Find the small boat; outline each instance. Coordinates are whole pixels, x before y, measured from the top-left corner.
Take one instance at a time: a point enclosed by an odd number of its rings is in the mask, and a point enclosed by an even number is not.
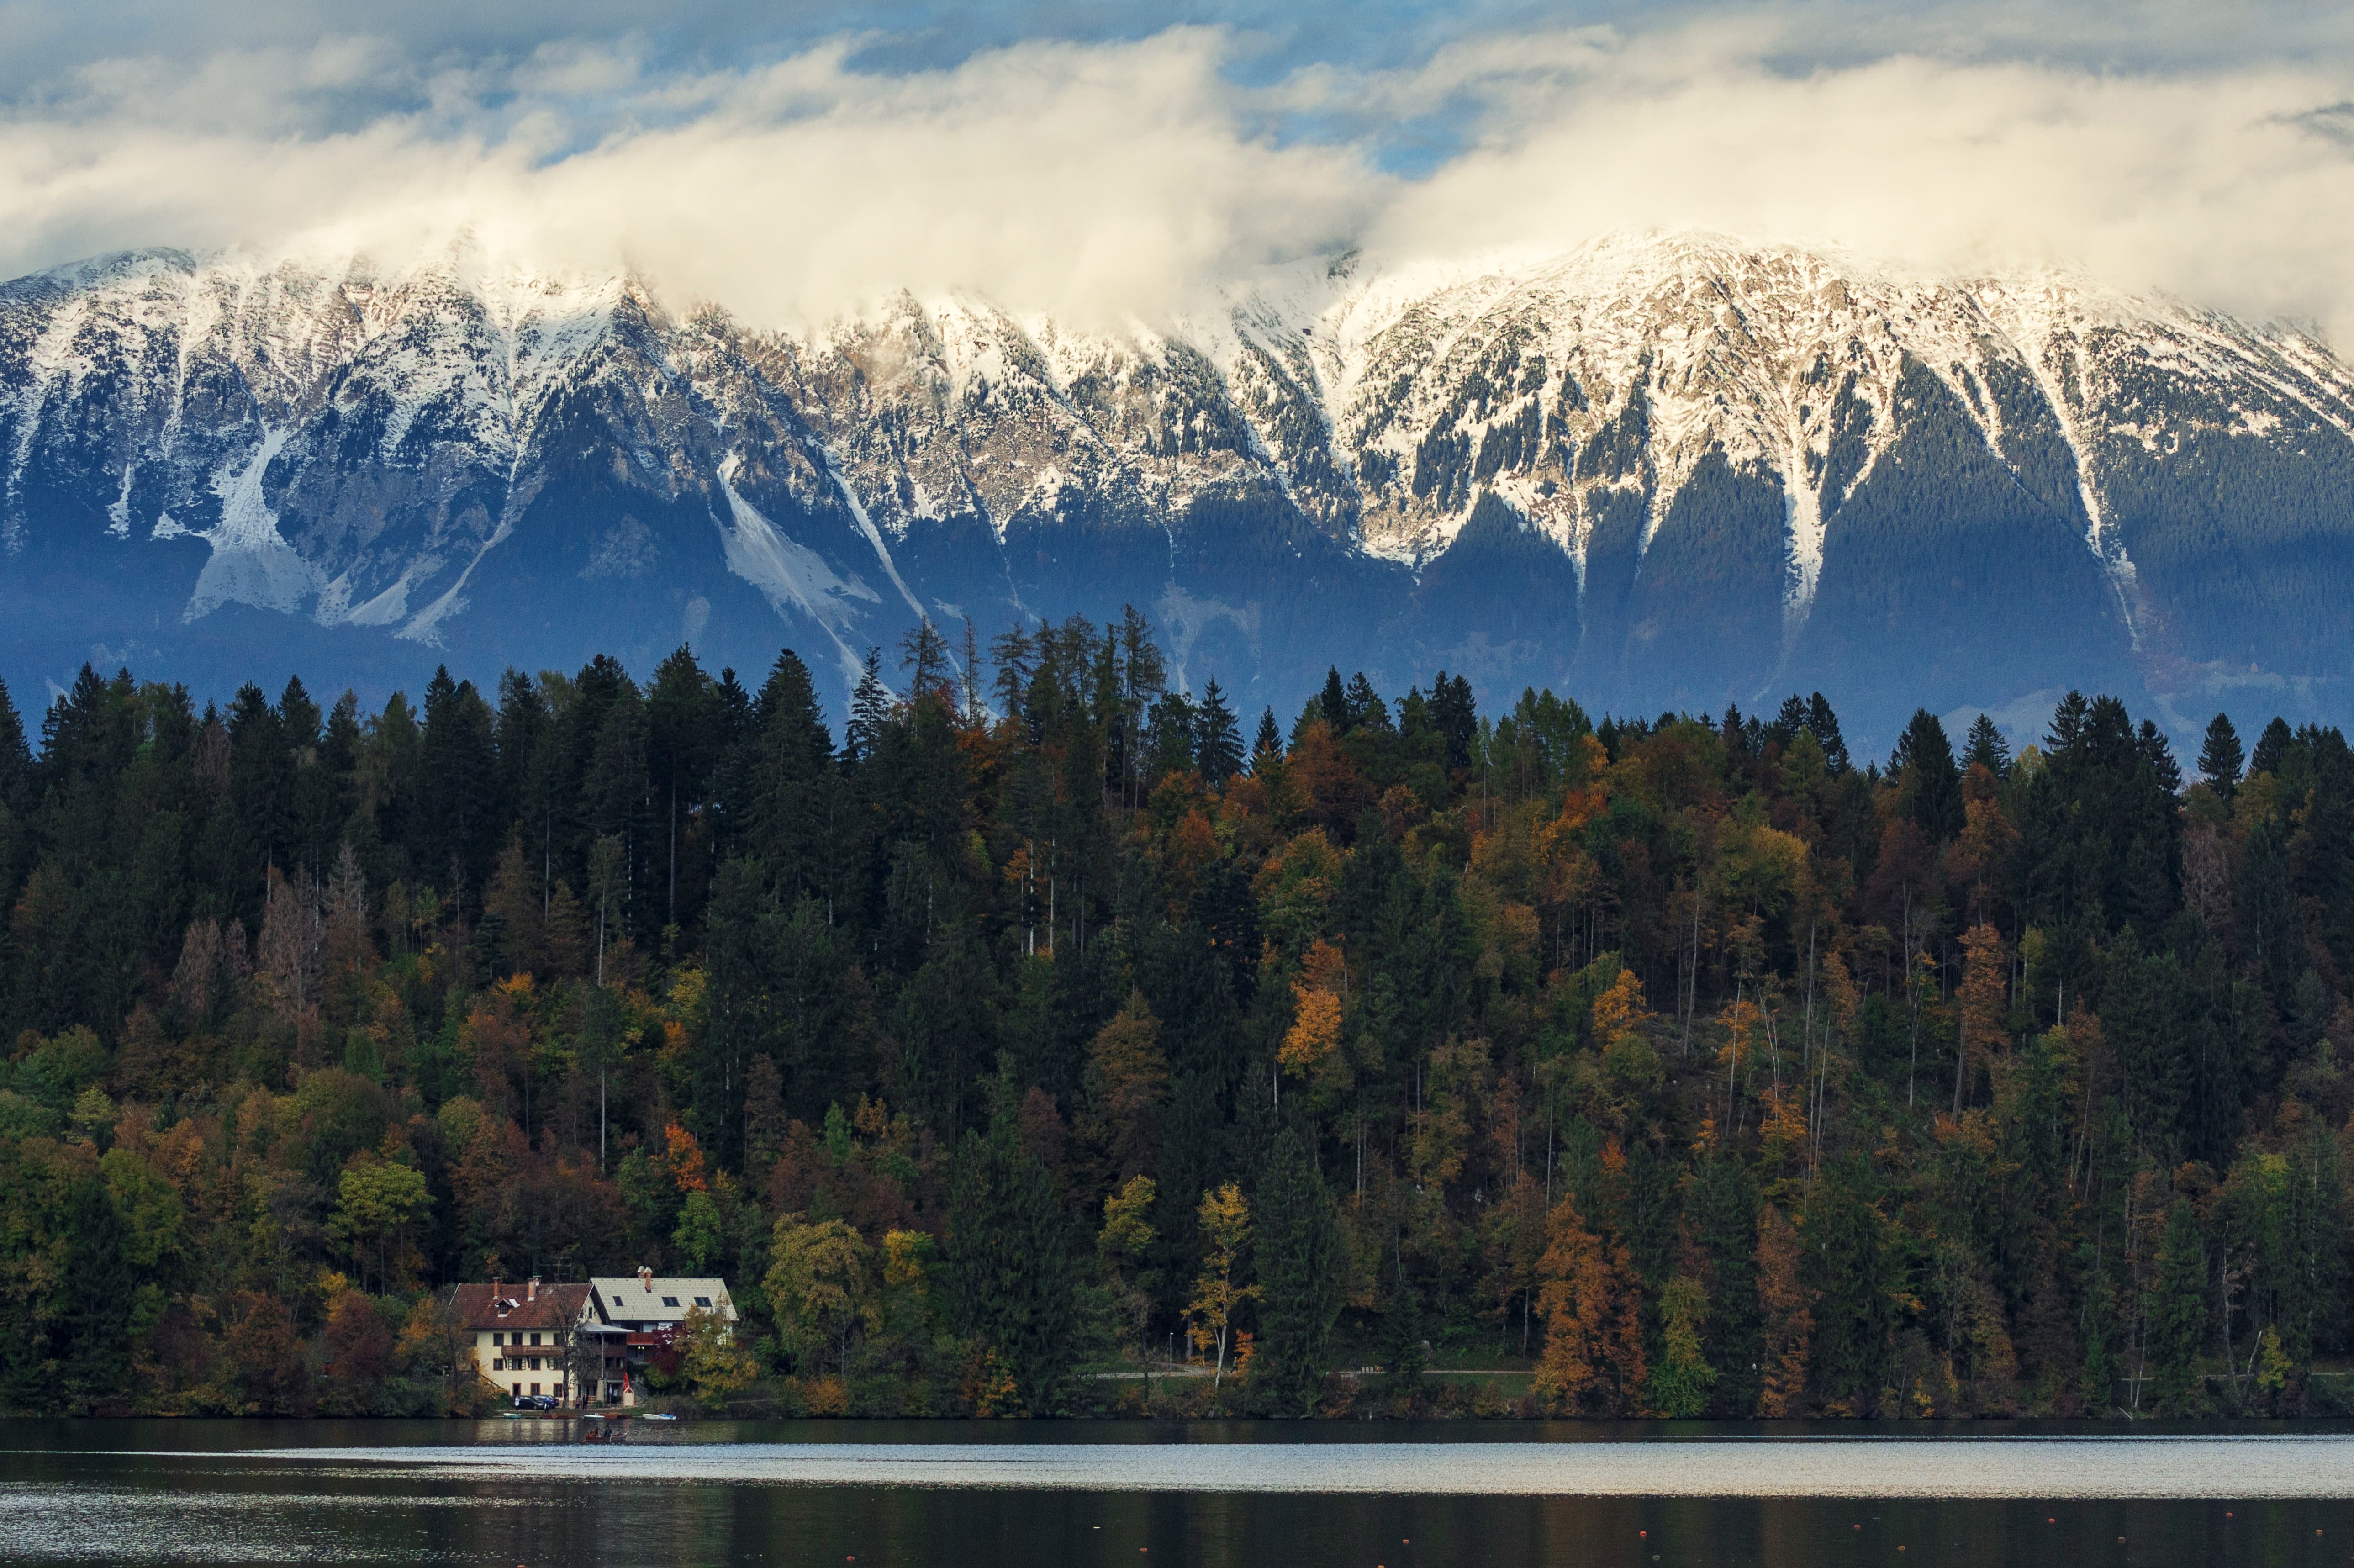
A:
[[[680,1418],[673,1414],[661,1413],[643,1413],[638,1415],[637,1419],[648,1421],[669,1422],[675,1421]]]

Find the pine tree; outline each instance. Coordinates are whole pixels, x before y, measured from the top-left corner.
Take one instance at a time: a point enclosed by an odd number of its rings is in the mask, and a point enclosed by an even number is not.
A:
[[[1802,729],[1810,731],[1809,714],[1807,699],[1794,693],[1785,699],[1766,731],[1767,739],[1786,748],[1793,737]]]
[[[987,1136],[969,1131],[955,1158],[944,1253],[954,1325],[992,1351],[1014,1380],[1016,1401],[1032,1415],[1054,1414],[1059,1407],[1069,1368],[1074,1319],[1074,1274],[1070,1232],[1051,1177],[1035,1155],[1021,1149],[1011,1124],[1000,1124]]]
[[[1206,685],[1201,704],[1195,711],[1195,766],[1206,784],[1217,789],[1240,771],[1244,758],[1237,720],[1214,678]]]
[[[2001,731],[1987,714],[1979,713],[1968,732],[1962,766],[1965,772],[1972,767],[1984,766],[1998,781],[2008,778],[2012,759],[2009,746]]]
[[[909,673],[909,702],[934,699],[948,701],[952,709],[955,705],[949,694],[950,658],[945,639],[927,616],[901,641],[901,668]]]
[[[1342,1304],[1342,1244],[1337,1211],[1305,1138],[1288,1128],[1278,1136],[1259,1196],[1257,1256],[1263,1296],[1258,1313],[1261,1332],[1251,1376],[1262,1406],[1268,1414],[1289,1416],[1311,1415],[1333,1359],[1332,1330]]]
[[[1808,706],[1808,726],[1824,752],[1829,770],[1835,776],[1846,772],[1850,766],[1850,754],[1834,711],[1823,694],[1819,691],[1812,694]]]
[[[1925,709],[1916,709],[1890,757],[1889,773],[1898,777],[1907,802],[1907,813],[1935,842],[1943,843],[1958,834],[1965,820],[1958,772],[1946,731],[1938,719]]]
[[[1867,1414],[1888,1379],[1897,1292],[1901,1283],[1886,1234],[1888,1223],[1864,1189],[1870,1178],[1861,1162],[1850,1160],[1827,1166],[1806,1214],[1807,1263],[1813,1270],[1814,1380],[1824,1400],[1856,1414]]]
[[[1264,709],[1258,725],[1251,758],[1251,771],[1255,776],[1262,772],[1269,763],[1280,763],[1283,754],[1281,736],[1270,705]]]
[[[2157,1277],[2145,1304],[2151,1398],[2158,1414],[2191,1415],[2206,1409],[2204,1384],[2197,1366],[2206,1332],[2208,1266],[2205,1244],[2197,1217],[2187,1199],[2178,1199],[2171,1208],[2157,1260]]]
[[[1346,689],[1335,667],[1329,667],[1327,679],[1314,705],[1314,715],[1330,726],[1335,736],[1345,734],[1350,727],[1351,710]]]
[[[879,649],[870,649],[853,695],[850,718],[845,727],[843,753],[845,762],[863,762],[872,758],[896,711],[896,700],[880,675],[881,657]]]
[[[2249,764],[2247,777],[2268,773],[2278,778],[2294,740],[2292,732],[2284,719],[2275,715],[2261,734]]]
[[[23,721],[4,683],[0,682],[0,806],[19,813],[25,810],[24,790],[33,765]]]
[[[2200,777],[2217,795],[2228,802],[2233,797],[2241,779],[2244,758],[2242,744],[2227,714],[2219,712],[2207,727],[2198,762]]]

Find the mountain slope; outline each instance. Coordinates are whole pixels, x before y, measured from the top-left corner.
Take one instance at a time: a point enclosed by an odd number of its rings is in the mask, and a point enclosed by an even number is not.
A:
[[[2354,630],[2354,375],[2315,338],[2054,276],[1935,282],[1892,279],[1835,257],[1698,236],[1629,236],[1534,265],[1384,273],[1352,258],[1274,278],[1198,322],[1090,335],[966,299],[898,299],[807,335],[757,333],[712,308],[679,316],[637,280],[562,278],[494,268],[462,249],[406,270],[148,251],[88,262],[0,285],[0,674],[36,690],[90,659],[214,686],[299,665],[373,689],[414,683],[439,661],[482,679],[506,665],[570,667],[604,649],[642,670],[680,641],[755,672],[790,642],[847,689],[869,647],[891,648],[920,615],[996,631],[1018,619],[1144,609],[1162,626],[1183,674],[1288,710],[1332,662],[1396,688],[1447,666],[1496,697],[1549,683],[1599,709],[1718,708],[1820,687],[1867,737],[1891,733],[1913,701],[2020,712],[2067,684],[2145,690],[2182,729],[2221,706],[2346,718]]]

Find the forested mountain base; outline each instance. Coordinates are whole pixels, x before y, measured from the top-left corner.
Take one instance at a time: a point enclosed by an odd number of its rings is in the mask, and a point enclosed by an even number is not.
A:
[[[1885,768],[1852,765],[1829,704],[1601,724],[1548,692],[1491,718],[1449,674],[1392,701],[1335,674],[1288,729],[1171,692],[1149,628],[1137,616],[947,644],[928,627],[909,640],[896,696],[875,660],[837,740],[791,652],[752,691],[677,652],[641,684],[611,660],[478,691],[446,678],[372,715],[288,688],[196,713],[186,690],[85,673],[28,737],[0,696],[0,1395],[15,1410],[296,1413],[460,1410],[479,1400],[437,1291],[460,1279],[656,1270],[725,1275],[745,1316],[737,1342],[682,1345],[663,1373],[684,1397],[825,1414],[1008,1414],[1216,1406],[1278,1414],[1456,1408],[1591,1415],[2311,1413],[2344,1409],[2346,1134],[2354,1107],[2354,757],[2337,730],[2269,728],[2250,758],[2220,719],[2188,789],[2159,732],[2111,699],[2068,698],[2044,744],[2014,757],[1983,719],[1960,755],[1921,713]],[[1190,1344],[1205,1379],[1114,1378]],[[1525,1369],[1469,1396],[1428,1366]]]

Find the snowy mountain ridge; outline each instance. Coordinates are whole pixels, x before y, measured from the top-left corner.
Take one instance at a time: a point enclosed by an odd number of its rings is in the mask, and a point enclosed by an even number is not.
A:
[[[1403,684],[1442,663],[1501,694],[1544,683],[1609,707],[1716,706],[1804,683],[1904,702],[1895,654],[1938,695],[1996,708],[2059,684],[2130,682],[2195,705],[2236,693],[2320,713],[2341,702],[2354,630],[2335,587],[2354,564],[2354,374],[2317,338],[2056,273],[1956,281],[1899,278],[1831,254],[1691,234],[1615,235],[1558,258],[1389,270],[1351,255],[1267,277],[1193,322],[1084,333],[970,297],[896,299],[807,332],[755,332],[712,306],[675,314],[639,279],[568,277],[489,263],[461,247],[410,267],[151,250],[80,263],[0,285],[0,540],[17,614],[0,673],[56,679],[87,656],[169,667],[204,647],[299,643],[367,683],[445,658],[480,676],[606,644],[641,658],[685,639],[756,667],[788,641],[843,676],[923,615],[997,629],[1017,618],[1150,609],[1190,675],[1284,699],[1336,658]],[[1989,661],[1962,627],[2020,633]]]

